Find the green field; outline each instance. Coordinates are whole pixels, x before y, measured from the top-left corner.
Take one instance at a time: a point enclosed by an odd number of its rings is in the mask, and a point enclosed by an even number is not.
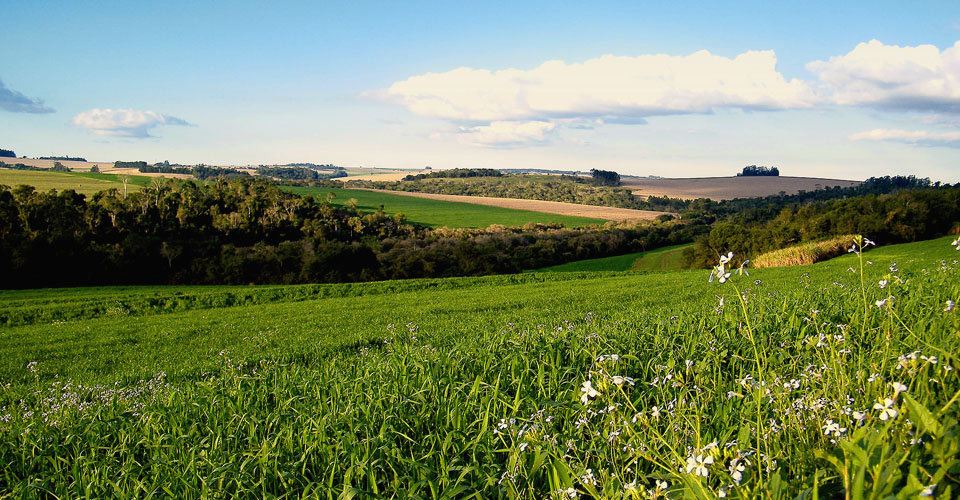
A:
[[[651,271],[678,270],[683,268],[682,255],[683,250],[691,245],[685,244],[661,248],[644,252],[638,252],[617,256],[575,261],[539,269],[543,272],[569,272],[592,271]]]
[[[112,188],[123,189],[123,184],[119,176],[108,174],[98,174],[86,172],[51,172],[5,169],[0,169],[0,183],[13,187],[23,184],[34,186],[38,191],[46,192],[52,189],[60,191],[72,189],[78,193],[90,196],[100,191]],[[141,187],[148,185],[151,179],[143,176],[129,176],[127,190],[137,190]]]
[[[507,226],[521,226],[527,223],[561,223],[567,227],[576,227],[604,223],[604,220],[479,205],[474,204],[427,199],[362,190],[283,186],[282,189],[302,195],[312,195],[321,200],[325,199],[328,193],[334,193],[335,197],[332,201],[335,205],[343,205],[351,199],[355,200],[359,209],[366,212],[375,211],[382,205],[386,214],[403,213],[408,221],[432,227],[456,227],[481,228],[496,224]]]
[[[357,284],[256,287],[143,287],[0,291],[0,435],[0,497],[124,497],[513,498],[675,498],[915,498],[927,488],[938,498],[955,498],[959,487],[960,309],[949,310],[947,301],[960,299],[960,255],[946,239],[887,247],[810,266],[756,270],[722,284],[707,282],[707,270],[654,273],[553,273]]]

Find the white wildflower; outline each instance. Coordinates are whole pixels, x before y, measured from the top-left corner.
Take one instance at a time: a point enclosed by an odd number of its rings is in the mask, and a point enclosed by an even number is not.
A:
[[[895,394],[895,396],[900,393],[905,392],[908,390],[907,386],[901,383],[897,382],[891,382],[891,384],[890,384],[894,390]]]
[[[706,466],[714,463],[714,459],[712,456],[692,455],[687,459],[686,466],[686,472],[698,476],[706,477],[709,476],[709,471]]]
[[[888,284],[889,283],[888,280],[884,279],[882,280],[880,280],[878,284],[879,286],[879,288],[884,289]]]
[[[884,398],[883,400],[879,401],[875,404],[873,408],[881,411],[880,418],[882,421],[886,421],[895,418],[899,415],[898,411],[894,407],[894,400],[890,398]]]
[[[592,386],[592,382],[588,380],[588,381],[583,382],[581,389],[582,394],[580,398],[583,404],[586,405],[591,401],[597,398],[601,394]]]
[[[955,301],[947,299],[946,303],[946,307],[944,308],[944,312],[948,312],[952,311],[955,307],[956,304]]]

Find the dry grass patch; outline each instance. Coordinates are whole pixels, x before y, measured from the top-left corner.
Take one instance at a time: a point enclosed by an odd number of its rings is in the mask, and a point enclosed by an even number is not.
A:
[[[791,266],[812,264],[832,258],[846,253],[854,237],[853,235],[845,235],[825,240],[805,243],[765,253],[752,260],[753,267],[763,268]]]

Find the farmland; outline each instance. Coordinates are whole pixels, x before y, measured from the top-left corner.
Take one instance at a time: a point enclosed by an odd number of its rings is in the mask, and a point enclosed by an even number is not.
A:
[[[409,221],[433,227],[487,227],[493,224],[512,226],[521,226],[527,223],[561,223],[568,227],[576,227],[604,223],[604,219],[554,214],[534,211],[509,208],[413,197],[358,189],[341,189],[287,186],[282,189],[301,195],[310,195],[322,200],[331,192],[335,197],[330,201],[334,204],[342,206],[352,199],[356,200],[357,208],[365,212],[377,211],[382,204],[387,215],[403,213]]]
[[[884,247],[810,266],[761,270],[720,283],[707,283],[705,270],[658,273],[552,273],[359,284],[270,287],[152,287],[0,291],[0,307],[7,319],[0,351],[0,489],[17,497],[241,496],[396,497],[636,498],[640,490],[675,497],[793,498],[797,496],[913,497],[927,489],[944,498],[956,496],[957,482],[960,317],[948,302],[960,299],[960,256],[948,238]]]
[[[664,178],[660,179],[628,178],[623,180],[622,186],[633,190],[633,194],[641,197],[660,196],[685,199],[708,198],[714,200],[727,200],[731,199],[770,196],[783,192],[787,194],[795,194],[801,191],[813,191],[831,186],[850,187],[859,185],[861,181],[783,176],[749,176],[743,177]]]
[[[76,173],[67,173],[0,169],[0,183],[13,187],[23,184],[34,186],[38,191],[48,191],[52,189],[60,191],[70,189],[82,194],[90,196],[97,192],[112,188],[123,189],[123,183],[117,176],[106,174]],[[146,178],[135,179],[131,177],[127,187],[128,190],[136,190],[150,180]]]

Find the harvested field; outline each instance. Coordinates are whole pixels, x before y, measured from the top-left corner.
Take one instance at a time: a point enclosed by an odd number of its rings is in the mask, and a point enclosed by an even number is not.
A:
[[[401,180],[408,175],[422,173],[422,171],[378,171],[366,169],[357,172],[347,169],[348,176],[333,179],[344,182],[356,180],[377,181],[392,182]]]
[[[24,158],[0,158],[0,161],[10,164],[22,163],[24,165],[47,169],[52,168],[57,161],[61,163],[72,171],[79,172],[89,172],[93,166],[97,166],[101,173],[119,175],[133,175],[151,177],[158,177],[191,179],[194,176],[187,174],[153,173],[141,173],[138,169],[132,168],[114,168],[114,162],[100,162],[90,161],[84,162],[78,161],[49,160],[44,160]]]
[[[770,176],[772,177],[724,177],[649,179],[627,178],[622,180],[622,186],[632,189],[635,196],[663,196],[686,199],[707,198],[718,200],[769,196],[778,194],[782,191],[788,194],[795,194],[800,191],[811,191],[830,186],[852,187],[861,184],[861,181],[799,177]]]
[[[505,208],[551,213],[555,214],[618,221],[645,220],[653,220],[667,212],[639,210],[558,202],[520,199],[438,194],[370,189],[374,191],[406,196],[438,200],[458,202]]]

